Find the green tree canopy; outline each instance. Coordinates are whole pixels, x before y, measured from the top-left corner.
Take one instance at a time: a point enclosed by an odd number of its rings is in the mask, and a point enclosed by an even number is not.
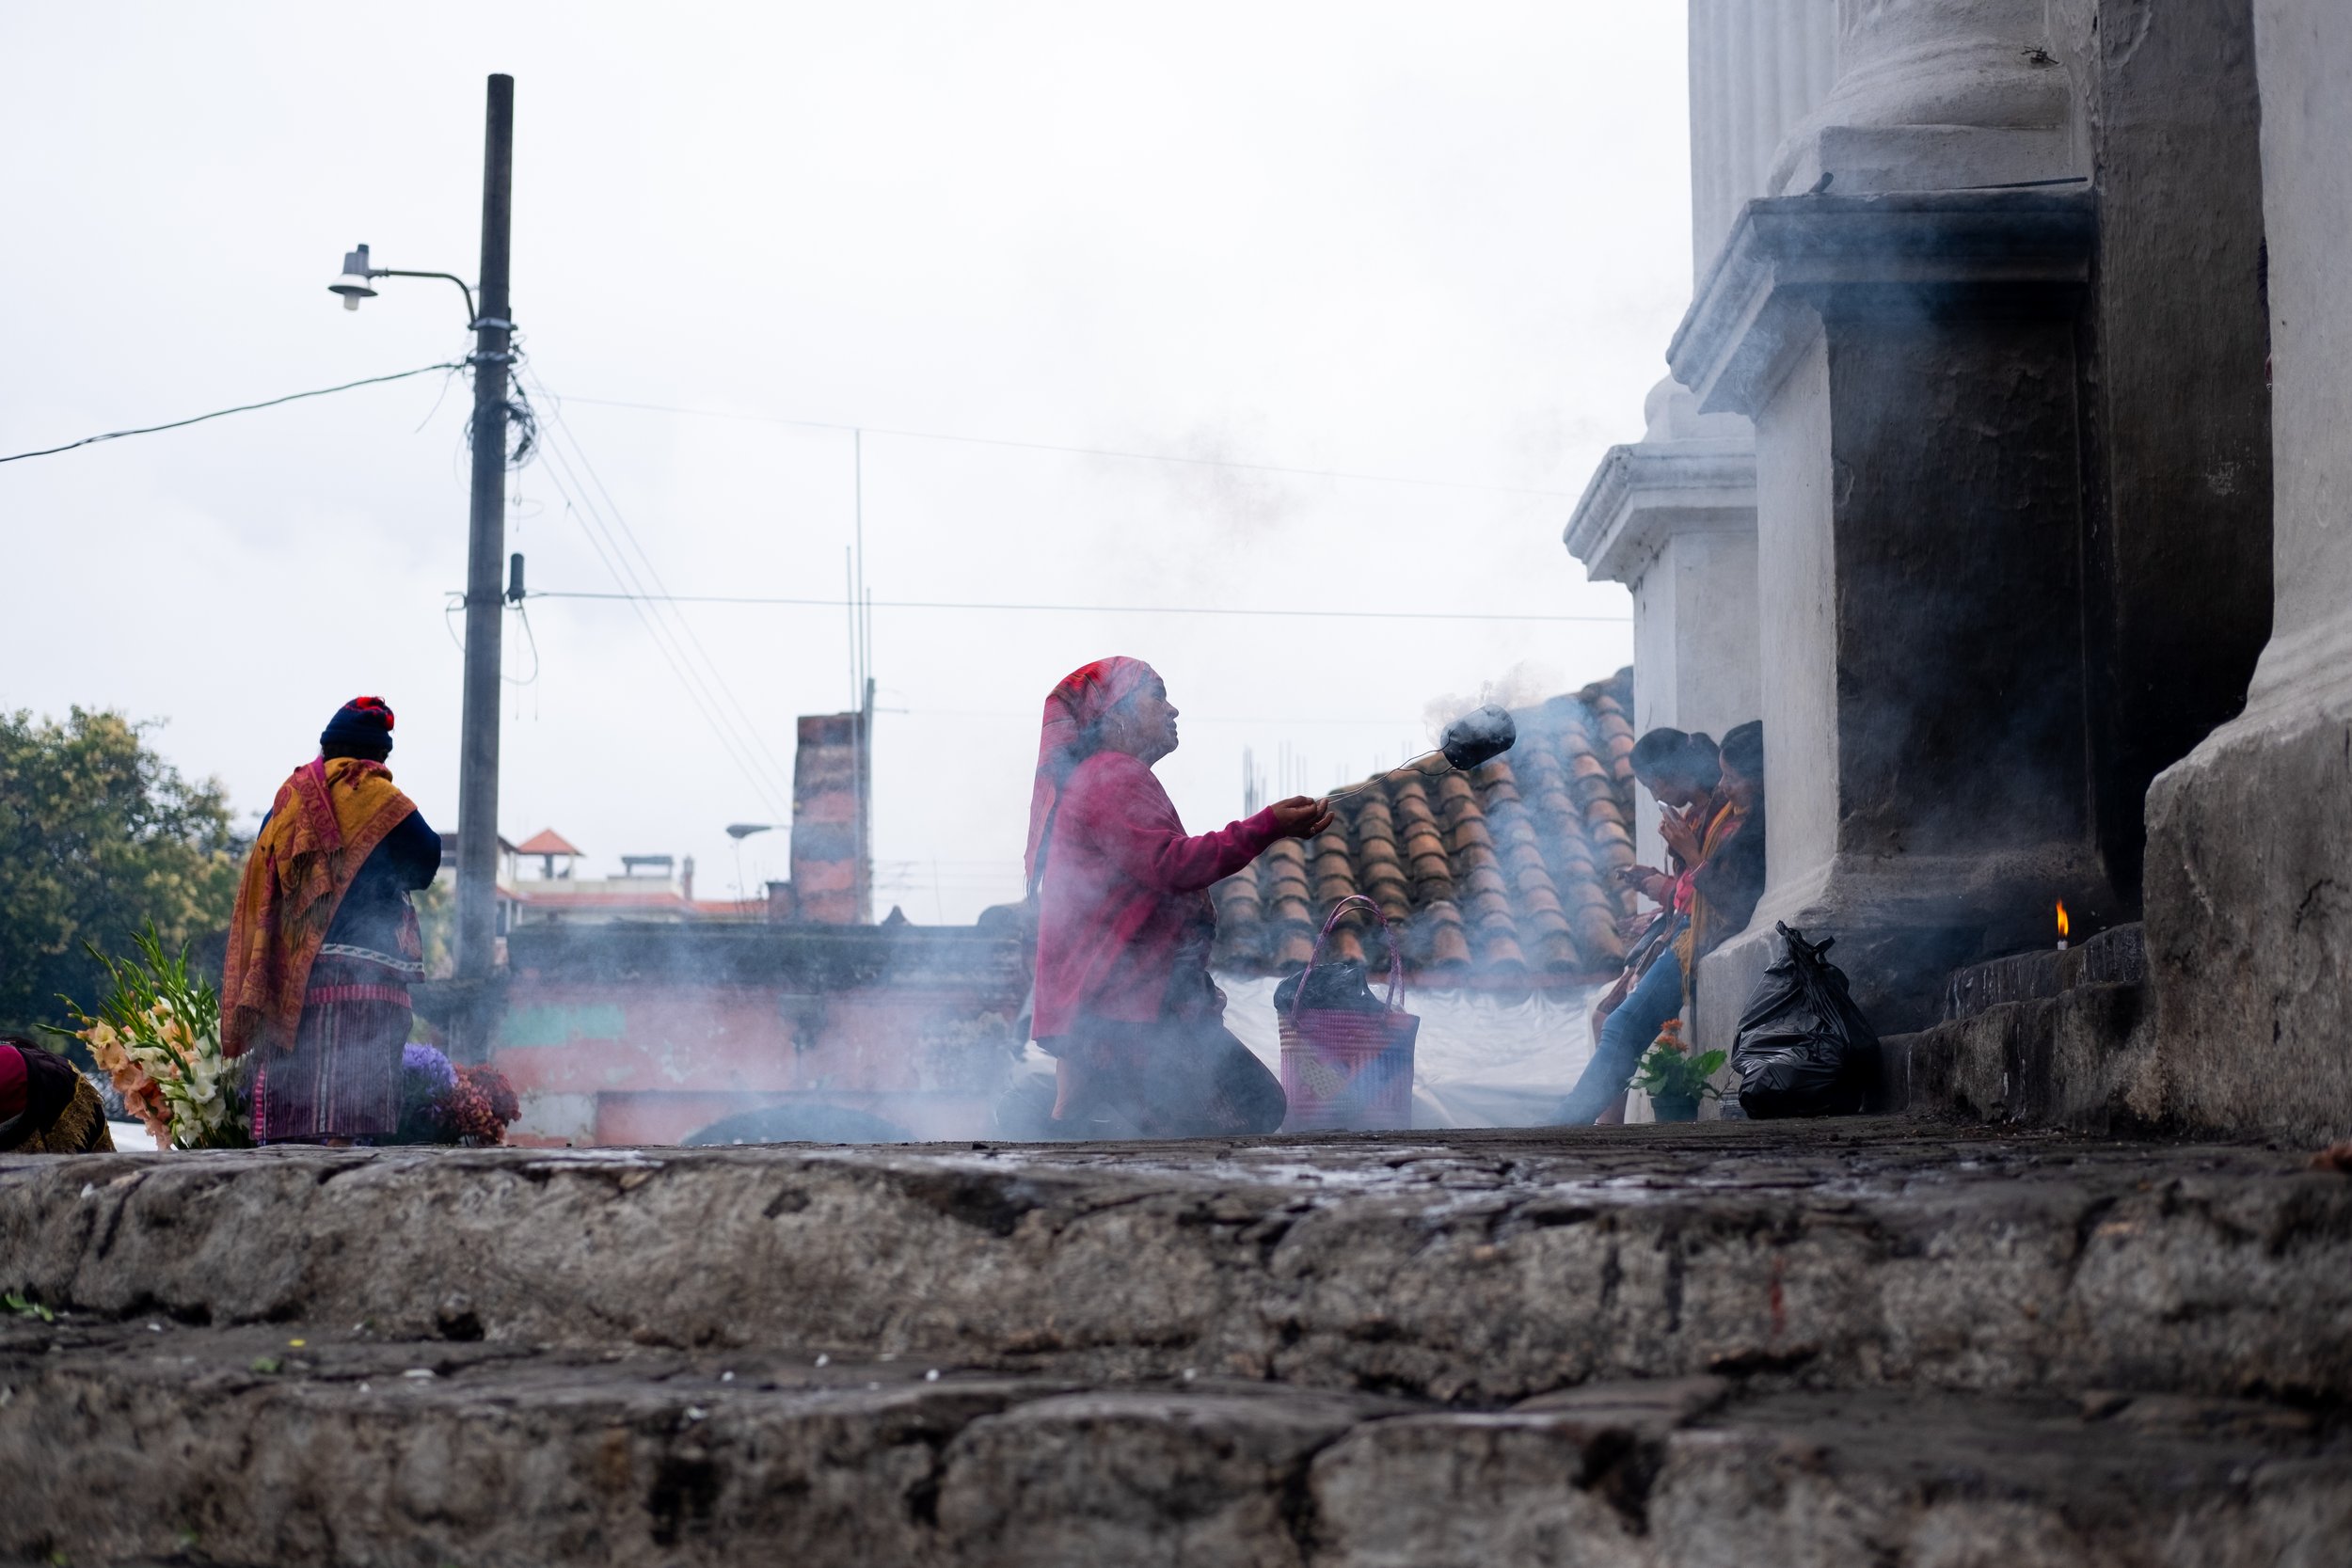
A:
[[[191,784],[145,741],[146,726],[113,712],[75,709],[65,723],[0,711],[0,1022],[20,1033],[36,1022],[61,1022],[60,992],[93,1010],[105,986],[103,970],[84,949],[86,940],[112,954],[129,951],[135,934],[149,921],[170,951],[227,927],[244,848],[233,834],[225,792],[215,779]]]

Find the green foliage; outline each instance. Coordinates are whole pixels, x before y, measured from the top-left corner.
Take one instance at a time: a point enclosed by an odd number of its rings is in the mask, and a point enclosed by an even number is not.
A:
[[[55,1323],[56,1313],[44,1305],[30,1300],[19,1292],[11,1291],[0,1297],[0,1306],[15,1315],[36,1318],[44,1323]]]
[[[64,723],[0,711],[0,1024],[26,1034],[36,1024],[59,1021],[60,993],[88,1006],[107,985],[104,968],[87,950],[124,951],[150,924],[164,942],[174,949],[227,927],[244,845],[232,835],[225,792],[216,781],[188,782],[144,740],[146,728],[112,712],[76,709]]]
[[[1655,1100],[1699,1100],[1721,1097],[1710,1078],[1725,1062],[1725,1053],[1718,1049],[1693,1057],[1663,1042],[1654,1045],[1644,1058],[1631,1084]]]

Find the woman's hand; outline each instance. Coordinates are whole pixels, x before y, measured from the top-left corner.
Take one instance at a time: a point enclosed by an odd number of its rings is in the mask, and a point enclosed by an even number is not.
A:
[[[1679,813],[1670,810],[1661,810],[1660,819],[1660,833],[1668,848],[1680,857],[1686,865],[1696,865],[1702,853],[1702,846],[1695,830],[1683,819]]]
[[[1619,868],[1616,874],[1622,882],[1651,901],[1663,906],[1672,900],[1676,880],[1664,873],[1647,866],[1634,865]]]
[[[1327,800],[1303,796],[1291,798],[1276,802],[1269,808],[1279,835],[1287,838],[1309,838],[1326,830],[1334,818]]]

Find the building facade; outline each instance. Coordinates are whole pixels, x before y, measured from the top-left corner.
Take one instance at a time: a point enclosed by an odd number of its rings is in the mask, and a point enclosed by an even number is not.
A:
[[[2344,8],[2305,0],[1695,0],[1691,8],[1695,289],[1643,442],[1611,452],[1567,530],[1590,570],[1635,588],[1637,722],[1714,729],[1724,712],[1765,721],[1771,830],[1768,889],[1754,924],[1701,968],[1698,1036],[1720,1045],[1772,951],[1775,921],[1839,938],[1838,955],[1883,1032],[1925,1024],[1955,967],[2045,941],[2059,899],[2091,930],[2147,918],[2167,1043],[2132,1085],[2144,1116],[2200,1126],[2316,1125],[2352,1110],[2345,1031],[2344,797],[2312,770],[2341,733],[2346,556],[2341,192],[2324,149],[2344,142]],[[1753,545],[1740,534],[1731,451],[1752,430]],[[2271,1071],[2218,1065],[2290,1031]],[[1753,605],[1754,659],[1723,646],[1746,626],[1725,601]],[[2242,825],[2259,803],[2276,832]]]

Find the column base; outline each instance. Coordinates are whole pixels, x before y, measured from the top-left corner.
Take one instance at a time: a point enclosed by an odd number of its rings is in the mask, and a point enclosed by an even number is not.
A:
[[[2081,845],[2053,845],[2041,849],[1998,851],[1979,855],[1907,855],[1899,860],[1842,854],[1811,878],[1799,878],[1768,893],[1746,929],[1701,961],[1693,1029],[1702,1049],[1730,1049],[1739,1017],[1778,950],[1776,924],[1785,923],[1814,940],[1837,939],[1828,958],[1845,973],[1853,997],[1881,1036],[1926,1029],[1940,1018],[1946,987],[1953,971],[1978,959],[2055,942],[2055,911],[2042,890],[2058,887],[2084,931],[2102,927],[2113,901],[2092,849]]]
[[[2157,997],[2158,1053],[2169,1118],[2193,1130],[2326,1139],[2352,1133],[2352,614],[2274,642],[2265,654],[2249,709],[2158,778],[2148,795],[2145,888],[2150,974]]]

